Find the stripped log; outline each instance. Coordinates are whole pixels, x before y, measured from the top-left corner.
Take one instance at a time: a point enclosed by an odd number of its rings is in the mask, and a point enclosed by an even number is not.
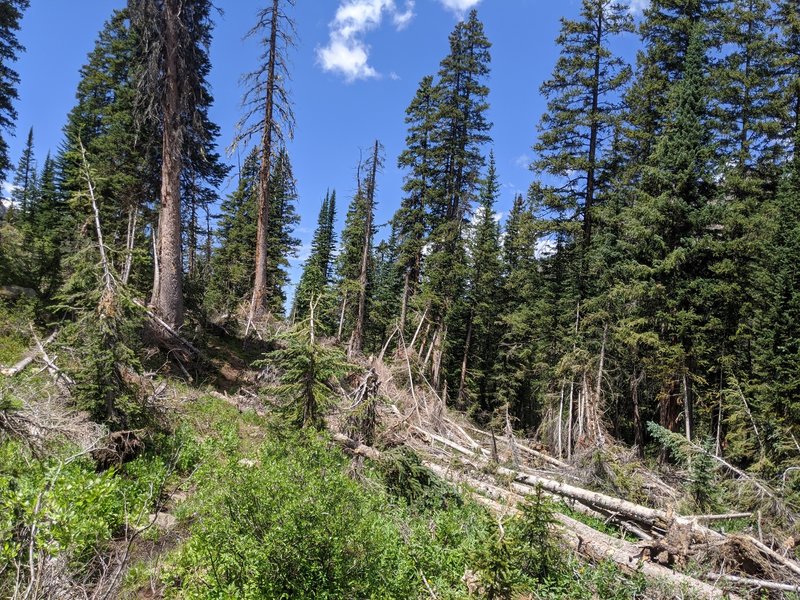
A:
[[[630,575],[640,574],[655,582],[664,582],[676,588],[703,598],[739,598],[704,582],[645,559],[641,550],[637,545],[602,533],[568,516],[556,512],[553,516],[560,526],[553,530],[567,546],[577,554],[598,562],[611,561],[624,572]],[[517,503],[522,499],[520,494],[508,491],[486,482],[478,480],[461,472],[449,469],[433,463],[423,463],[440,477],[453,483],[467,485],[481,494],[488,496],[491,500],[482,502],[499,514],[513,514]]]
[[[739,512],[737,513],[714,514],[696,515],[687,516],[687,517],[702,522],[709,522],[730,520],[750,518],[753,516],[753,512]]]
[[[360,443],[340,433],[333,434],[332,439],[343,447],[348,454],[365,457],[374,460],[378,460],[380,457],[380,452],[372,447]]]
[[[553,466],[569,471],[573,470],[573,466],[547,454],[524,445],[515,440],[514,443],[517,449],[529,455]],[[467,426],[467,428],[490,439],[492,434],[472,426]],[[507,437],[498,435],[496,439],[510,445],[510,441]]]
[[[36,339],[36,346],[32,349],[19,361],[15,364],[9,367],[0,370],[0,374],[1,374],[7,377],[13,377],[26,369],[36,358],[43,351],[43,347],[54,340],[58,332],[57,330],[49,335],[44,341],[40,342]]]
[[[498,474],[512,478],[514,482],[533,487],[539,487],[548,492],[564,497],[570,498],[595,509],[599,508],[611,514],[621,515],[628,519],[648,526],[666,530],[675,519],[682,519],[664,511],[646,507],[624,500],[525,472],[512,470],[501,466],[492,466]],[[448,439],[415,427],[415,429],[432,440],[449,447],[467,457],[477,458],[476,453]],[[485,465],[472,464],[474,468],[479,469]],[[685,524],[691,524],[692,520],[686,520]],[[711,534],[722,535],[715,532]]]
[[[710,581],[718,582],[721,581],[746,586],[751,588],[790,592],[800,592],[800,585],[785,584],[759,579],[755,579],[719,573],[707,573],[706,578]]]

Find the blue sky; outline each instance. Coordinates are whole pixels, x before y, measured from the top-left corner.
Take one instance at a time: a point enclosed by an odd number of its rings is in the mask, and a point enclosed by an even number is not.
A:
[[[329,187],[337,190],[340,223],[355,186],[355,167],[361,150],[367,151],[376,138],[385,146],[385,168],[379,179],[377,224],[385,224],[400,203],[403,173],[395,166],[405,138],[404,112],[423,76],[435,73],[448,50],[448,35],[465,9],[476,7],[492,45],[492,73],[489,81],[493,145],[502,192],[497,211],[507,212],[516,193],[525,191],[533,178],[526,165],[532,159],[537,123],[546,105],[537,90],[550,73],[557,58],[556,40],[560,17],[576,18],[580,7],[579,0],[301,0],[293,11],[298,31],[298,44],[290,59],[293,79],[291,85],[297,128],[289,149],[299,190],[298,210],[303,219],[296,232],[304,245],[295,264],[303,260],[321,200]],[[40,165],[48,151],[57,152],[66,115],[72,107],[80,69],[111,11],[124,5],[124,0],[34,0],[21,25],[20,40],[27,49],[16,65],[21,78],[16,137],[10,140],[12,162],[17,161],[29,127],[33,126],[36,154]],[[253,68],[261,50],[253,39],[243,40],[264,0],[216,0],[224,14],[215,16],[210,83],[215,101],[210,117],[221,127],[220,148],[228,148],[241,114],[239,76]],[[634,36],[620,41],[620,51],[631,58],[636,45]],[[627,0],[636,13],[647,0]],[[235,177],[221,190],[222,196],[235,188]],[[226,158],[237,165],[236,155]]]

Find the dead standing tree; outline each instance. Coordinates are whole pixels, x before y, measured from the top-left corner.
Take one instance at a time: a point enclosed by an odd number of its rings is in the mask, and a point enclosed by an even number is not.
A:
[[[295,32],[294,22],[287,14],[285,8],[294,6],[294,0],[271,0],[268,7],[259,11],[256,25],[248,32],[248,36],[259,36],[264,50],[259,68],[243,77],[243,82],[246,87],[243,102],[245,113],[238,125],[232,148],[246,142],[255,135],[260,135],[260,161],[257,190],[257,229],[255,255],[255,276],[247,329],[254,319],[264,316],[268,310],[270,290],[268,275],[268,239],[270,204],[270,173],[273,157],[277,156],[276,147],[285,145],[285,140],[293,135],[294,117],[286,84],[290,77],[287,59],[288,50],[294,46]]]
[[[382,167],[383,163],[380,153],[382,146],[377,139],[374,144],[373,153],[368,163],[369,177],[366,183],[365,198],[365,204],[363,210],[365,222],[364,227],[364,236],[362,248],[360,269],[358,283],[358,295],[357,314],[354,328],[350,340],[348,351],[348,356],[360,353],[363,347],[366,324],[367,290],[374,231],[373,221],[375,205],[376,179],[378,170]]]

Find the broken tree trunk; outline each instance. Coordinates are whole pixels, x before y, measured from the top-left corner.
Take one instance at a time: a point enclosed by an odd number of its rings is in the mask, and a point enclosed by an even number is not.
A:
[[[555,513],[554,517],[560,526],[554,531],[567,546],[576,553],[595,561],[612,561],[623,571],[632,575],[641,574],[651,581],[664,582],[679,589],[693,593],[702,598],[737,598],[711,585],[658,564],[644,559],[640,548],[635,544],[607,535],[563,514]],[[502,513],[513,513],[515,506],[521,499],[520,495],[431,463],[423,463],[440,477],[454,483],[467,485],[492,499],[494,503],[493,508],[499,509]]]
[[[754,579],[737,576],[718,573],[709,573],[705,576],[708,580],[716,582],[721,581],[738,584],[752,588],[791,592],[800,592],[800,585],[785,584],[759,579]]]
[[[517,471],[500,466],[495,466],[496,472],[501,475],[512,478],[515,482],[532,487],[540,487],[545,491],[575,500],[591,508],[623,517],[651,528],[667,530],[674,521],[684,525],[696,525],[696,521],[674,515],[668,512],[639,505],[628,501],[532,474],[521,470]],[[415,427],[419,431],[432,440],[448,446],[466,457],[479,458],[481,465],[466,460],[467,463],[477,469],[486,466],[486,461],[476,455],[476,453],[445,438]],[[721,534],[701,526],[712,538],[720,538]]]
[[[1,374],[7,377],[13,377],[26,369],[43,350],[44,345],[45,346],[54,340],[58,332],[57,330],[52,333],[43,341],[36,340],[36,346],[31,350],[18,362],[11,366],[0,370],[0,374]]]

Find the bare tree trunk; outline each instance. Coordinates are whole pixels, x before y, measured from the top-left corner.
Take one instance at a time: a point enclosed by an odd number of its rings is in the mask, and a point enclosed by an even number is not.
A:
[[[563,456],[563,438],[562,434],[563,426],[564,397],[565,390],[562,382],[560,397],[558,416],[557,433],[557,454],[560,460]]]
[[[596,385],[595,390],[593,395],[587,392],[587,432],[592,442],[603,444],[604,434],[604,426],[602,422],[602,415],[603,413],[601,400],[605,361],[605,353],[607,337],[607,324],[604,331],[600,354]]]
[[[573,442],[573,424],[574,390],[574,381],[570,381],[570,388],[569,405],[568,416],[568,428],[567,451],[567,459],[570,460],[572,456]]]
[[[205,218],[206,224],[205,233],[206,237],[204,251],[204,269],[207,281],[211,274],[211,264],[213,240],[213,231],[211,226],[210,213],[207,204],[205,207]]]
[[[104,283],[106,290],[113,290],[113,279],[102,232],[99,209],[94,190],[94,185],[84,146],[79,138],[78,140],[80,147],[83,168],[89,194],[93,210],[99,250],[103,272]]]
[[[346,292],[342,300],[339,321],[337,335],[337,340],[341,341],[343,330],[345,318],[346,309],[348,298]]]
[[[166,0],[164,5],[165,33],[165,91],[163,105],[162,168],[161,202],[159,236],[159,286],[154,291],[154,305],[161,318],[173,328],[179,329],[183,322],[183,299],[182,280],[180,179],[182,168],[183,133],[181,124],[180,97],[180,83],[178,70],[180,2],[176,0]]]
[[[693,431],[693,408],[691,400],[691,392],[688,381],[687,375],[685,372],[682,377],[682,382],[684,401],[684,410],[685,434],[688,441],[692,441]]]
[[[446,337],[446,324],[440,323],[436,329],[434,334],[434,338],[432,342],[433,354],[433,361],[431,369],[433,387],[437,390],[441,390],[443,384],[441,371],[444,345]]]
[[[408,348],[411,351],[413,351],[414,346],[418,337],[423,324],[424,322],[426,325],[426,329],[423,335],[423,339],[427,336],[428,330],[430,326],[430,322],[426,322],[426,318],[428,310],[427,307],[421,316],[417,327]]]
[[[720,457],[722,448],[721,444],[722,432],[723,410],[723,404],[722,393],[720,396],[718,411],[716,432],[715,447],[715,455]]]
[[[153,263],[154,267],[153,272],[153,289],[150,301],[150,306],[155,306],[155,301],[158,295],[158,291],[160,287],[160,273],[159,250],[160,245],[158,240],[159,236],[158,237],[159,230],[157,225],[153,223],[151,235],[153,258]]]
[[[129,210],[127,231],[126,244],[126,253],[121,278],[122,284],[127,284],[129,279],[132,267],[133,251],[135,247],[135,240],[138,217],[138,207],[132,206]]]
[[[639,401],[639,386],[644,376],[644,372],[637,374],[634,366],[634,371],[630,381],[630,388],[633,407],[634,443],[636,447],[638,456],[644,459],[644,425],[641,416]]]
[[[189,276],[193,278],[196,274],[197,264],[196,256],[197,250],[197,233],[198,223],[197,216],[196,185],[193,179],[189,201],[190,211],[189,228],[187,234],[187,271]]]
[[[264,316],[268,312],[269,289],[267,273],[268,267],[268,238],[270,203],[269,179],[272,154],[273,112],[274,108],[275,76],[277,53],[276,49],[279,15],[279,0],[272,0],[272,16],[270,26],[270,41],[268,55],[266,90],[265,113],[261,146],[261,158],[257,196],[258,213],[255,260],[255,278],[250,310],[250,319]]]
[[[407,269],[404,276],[403,290],[401,300],[401,307],[398,325],[401,331],[404,331],[407,317],[407,311],[410,292],[410,277],[411,275],[410,270]]]
[[[356,321],[349,345],[351,354],[361,353],[363,347],[364,335],[366,324],[366,304],[369,264],[372,246],[374,199],[375,195],[377,170],[379,165],[379,141],[375,140],[370,175],[367,183],[364,232],[364,236],[359,277],[359,290]]]
[[[464,350],[462,360],[457,400],[460,404],[465,400],[465,388],[466,378],[469,360],[469,355],[471,347],[471,341],[473,329],[473,318],[472,311],[470,312],[467,325],[467,331]]]

